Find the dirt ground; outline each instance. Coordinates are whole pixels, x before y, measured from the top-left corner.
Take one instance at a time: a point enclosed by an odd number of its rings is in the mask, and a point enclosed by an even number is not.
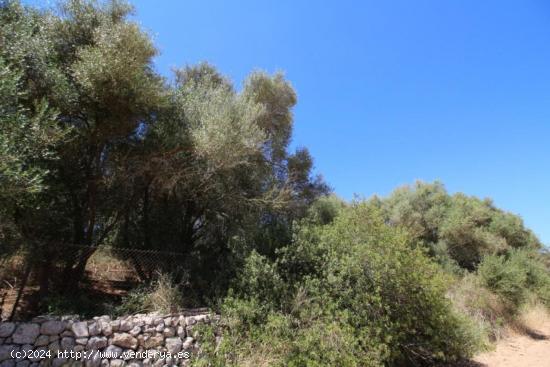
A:
[[[525,324],[523,330],[519,330],[511,331],[508,336],[498,341],[495,350],[481,354],[474,358],[472,365],[482,367],[550,367],[550,317],[542,312],[535,310],[526,317]]]

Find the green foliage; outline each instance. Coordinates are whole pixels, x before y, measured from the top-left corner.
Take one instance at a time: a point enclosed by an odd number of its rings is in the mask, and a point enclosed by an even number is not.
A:
[[[298,307],[315,306],[311,304],[295,304],[296,308],[292,314],[266,310],[254,299],[248,300],[229,298],[223,306],[224,326],[221,343],[214,348],[215,342],[212,334],[200,334],[200,344],[206,346],[193,362],[195,366],[321,366],[329,365],[350,366],[381,366],[381,359],[374,342],[367,350],[361,344],[353,328],[340,320],[332,320],[327,316],[322,316],[317,309],[310,312],[306,310],[298,310]]]
[[[0,196],[5,199],[10,196],[22,193],[36,193],[43,190],[43,178],[48,172],[40,167],[40,161],[54,158],[54,152],[50,148],[56,142],[54,116],[48,111],[45,105],[37,106],[37,111],[32,111],[23,107],[19,100],[25,96],[20,87],[21,74],[14,71],[0,58],[0,99],[2,103],[0,107],[0,169],[2,173],[0,180]]]
[[[406,363],[430,363],[453,360],[470,354],[478,348],[481,342],[468,320],[453,313],[445,296],[447,277],[418,247],[411,246],[410,237],[404,232],[386,225],[378,210],[372,204],[360,203],[343,210],[333,223],[325,226],[313,226],[304,224],[296,234],[292,244],[282,250],[278,259],[273,263],[253,253],[237,282],[233,296],[226,301],[222,313],[230,331],[225,342],[228,351],[235,347],[233,354],[218,353],[218,358],[227,358],[226,363],[233,366],[257,358],[256,352],[268,344],[278,357],[273,365],[314,366],[326,365],[328,359],[333,364],[349,366]]]
[[[289,238],[293,219],[303,217],[311,201],[327,191],[326,185],[311,176],[312,160],[306,150],[300,150],[293,154],[288,152],[288,139],[284,137],[291,132],[292,122],[290,110],[294,104],[294,91],[281,75],[270,76],[260,72],[252,73],[241,92],[236,91],[232,84],[211,65],[203,63],[176,71],[176,83],[169,91],[169,100],[145,137],[143,149],[134,178],[135,185],[130,188],[136,199],[124,208],[127,223],[118,227],[116,241],[123,245],[129,242],[136,247],[166,249],[186,253],[189,263],[192,288],[205,300],[225,295],[229,282],[251,251],[271,255]]]
[[[308,217],[314,224],[324,225],[332,223],[334,220],[346,206],[345,202],[334,194],[328,196],[319,198],[319,199],[312,203],[308,210]]]
[[[533,296],[545,304],[549,306],[550,286],[550,273],[546,267],[536,258],[536,254],[531,252],[515,250],[505,255],[499,256],[491,255],[484,258],[478,269],[478,273],[486,286],[500,296],[504,302],[509,303],[511,308],[516,312],[525,304],[529,297]]]
[[[118,208],[125,202],[119,187],[126,178],[121,160],[125,157],[134,132],[160,102],[163,92],[162,80],[152,70],[152,58],[155,52],[149,37],[127,18],[131,7],[120,1],[105,3],[83,0],[63,2],[58,10],[37,10],[22,5],[17,1],[1,1],[0,6],[0,47],[2,95],[0,109],[3,113],[0,140],[2,160],[8,167],[2,166],[1,192],[10,192],[16,184],[21,194],[32,193],[31,202],[20,195],[1,195],[3,200],[11,200],[0,219],[0,228],[10,227],[10,233],[19,233],[17,245],[32,248],[34,258],[49,258],[51,262],[40,262],[36,271],[46,277],[64,279],[67,285],[81,280],[89,254],[65,258],[57,249],[58,243],[97,246],[103,243],[113,229],[120,215]],[[41,285],[43,295],[47,293],[49,279],[44,279]],[[55,273],[57,269],[64,272],[62,277]],[[56,267],[58,260],[63,266]]]
[[[541,248],[541,244],[531,231],[525,228],[522,220],[517,216],[503,211],[495,207],[489,199],[482,200],[459,193],[450,196],[440,182],[429,184],[418,182],[412,187],[406,186],[396,190],[386,199],[376,199],[372,201],[382,208],[386,220],[394,225],[404,227],[415,238],[422,242],[429,251],[431,255],[436,257],[440,262],[449,264],[455,262],[461,267],[473,271],[485,255],[502,253],[510,249],[521,248],[537,249]]]
[[[189,68],[178,72],[178,82],[175,96],[177,107],[183,114],[179,123],[185,123],[184,127],[190,136],[192,146],[198,160],[202,160],[209,166],[204,169],[227,172],[236,167],[254,165],[253,161],[261,152],[260,148],[267,138],[257,122],[263,111],[262,105],[251,102],[235,93],[231,85],[214,69],[205,63],[195,68]],[[159,125],[157,129],[162,129],[164,125]],[[220,81],[215,83],[213,79]]]
[[[97,248],[103,244],[144,249],[169,250],[187,255],[190,286],[202,302],[225,294],[229,282],[250,251],[273,254],[290,236],[293,220],[305,216],[310,203],[329,190],[322,180],[312,175],[313,161],[306,149],[289,152],[296,93],[282,74],[251,73],[240,92],[211,65],[201,64],[177,70],[175,83],[168,83],[154,71],[152,61],[157,52],[149,34],[130,18],[133,8],[124,1],[66,0],[56,8],[36,10],[15,0],[0,1],[0,128],[0,214],[0,238],[10,238],[20,246],[32,247],[33,252],[53,261],[41,263],[36,271],[55,279],[67,279],[63,287],[74,288],[83,275],[90,253],[85,251],[69,258],[58,251],[57,244],[83,245]],[[231,245],[235,243],[243,244],[238,252]],[[50,279],[41,284],[45,294]]]
[[[43,300],[40,313],[58,316],[75,315],[84,318],[91,318],[98,315],[111,314],[115,314],[115,305],[112,299],[98,295],[91,297],[90,296],[89,290],[79,290],[70,294],[64,294],[56,292],[52,292]]]
[[[533,251],[523,250],[513,250],[503,255],[489,255],[483,258],[476,272],[468,273],[456,277],[449,287],[448,296],[456,310],[461,314],[469,318],[473,325],[472,329],[479,337],[486,348],[490,346],[489,340],[498,340],[510,328],[517,330],[525,330],[525,315],[536,311],[541,304],[548,308],[548,297],[550,286],[550,273],[541,260],[541,255]]]
[[[56,115],[47,105],[46,100],[38,101],[32,107],[25,107],[24,102],[28,96],[22,86],[22,73],[13,65],[9,65],[0,55],[0,235],[0,242],[6,246],[20,242],[25,236],[24,229],[16,218],[16,214],[29,210],[34,211],[43,206],[48,187],[47,181],[50,171],[48,166],[57,160],[58,156],[55,149],[66,136],[66,131],[57,125],[55,119]]]
[[[254,294],[257,300],[263,305],[272,308],[280,307],[282,299],[276,299],[285,293],[286,285],[276,269],[275,265],[271,263],[264,257],[253,251],[247,258],[242,270],[242,274],[237,281],[237,285],[238,289],[246,289],[250,294]]]
[[[515,261],[508,261],[502,256],[493,256],[486,256],[478,268],[478,272],[488,288],[494,291],[501,296],[504,300],[509,301],[514,308],[519,308],[526,300],[527,296],[525,286],[527,278],[526,270]]]

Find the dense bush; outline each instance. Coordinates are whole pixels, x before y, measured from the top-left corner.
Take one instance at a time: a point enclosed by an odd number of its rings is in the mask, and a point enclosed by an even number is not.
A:
[[[432,255],[442,263],[450,264],[455,263],[466,270],[474,270],[484,256],[504,253],[512,249],[540,249],[542,245],[533,233],[525,227],[519,216],[497,209],[489,198],[483,200],[458,193],[450,196],[440,182],[431,183],[418,182],[413,186],[407,186],[397,189],[386,199],[375,198],[371,201],[381,208],[385,219],[390,224],[403,227],[416,239],[422,242]]]
[[[336,195],[328,195],[330,196],[320,197],[319,199],[312,203],[308,210],[308,218],[310,223],[313,223],[323,225],[331,223],[340,213],[346,206],[346,203]]]
[[[475,273],[468,273],[463,276],[456,277],[450,285],[446,296],[450,299],[454,309],[460,314],[470,319],[473,332],[477,334],[479,339],[482,341],[481,346],[486,350],[490,345],[490,341],[500,339],[504,333],[507,326],[515,318],[514,310],[509,308],[507,304],[500,297],[485,286],[483,280]]]
[[[473,322],[474,328],[488,347],[490,340],[498,340],[511,329],[522,332],[532,327],[527,319],[532,319],[533,315],[539,317],[548,310],[548,299],[550,292],[550,273],[544,263],[542,254],[528,250],[513,250],[501,255],[488,255],[484,257],[476,271],[454,275],[447,294],[457,312],[468,317]]]
[[[243,361],[256,360],[259,352],[265,355],[267,349],[274,365],[309,366],[339,365],[348,366],[412,363],[429,363],[452,360],[470,354],[479,347],[480,341],[468,322],[454,313],[445,297],[447,276],[426,256],[420,247],[413,246],[407,233],[384,224],[382,216],[372,205],[362,203],[343,210],[333,223],[325,226],[305,225],[296,233],[292,244],[281,251],[277,261],[271,262],[257,254],[251,255],[235,287],[234,292],[221,308],[229,330],[223,346],[216,357],[210,356],[204,358],[221,358],[228,365],[246,365]]]
[[[499,295],[504,301],[509,302],[514,309],[518,309],[527,299],[527,290],[525,287],[527,277],[524,269],[516,263],[508,261],[502,256],[492,256],[485,257],[478,270],[478,271],[486,286]]]
[[[513,311],[516,311],[529,300],[530,297],[535,297],[544,304],[549,305],[550,295],[550,274],[543,264],[536,257],[537,255],[531,252],[523,251],[511,251],[509,254],[499,256],[493,255],[485,257],[478,268],[478,273],[483,281],[485,286],[500,296],[503,302],[505,302],[511,307]]]

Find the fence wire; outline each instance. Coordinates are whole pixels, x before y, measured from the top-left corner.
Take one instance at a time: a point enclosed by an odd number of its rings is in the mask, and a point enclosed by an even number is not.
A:
[[[85,265],[82,279],[88,287],[100,292],[111,293],[115,295],[123,295],[130,289],[153,279],[159,273],[164,272],[183,275],[188,267],[185,254],[176,252],[105,246],[96,247],[75,245],[59,245],[44,259],[36,258],[38,255],[27,249],[4,248],[0,249],[0,319],[4,320],[18,317],[18,312],[22,315],[31,307],[33,300],[37,295],[41,278],[46,276],[39,271],[39,265],[48,262],[51,272],[63,276],[63,270],[84,261]],[[67,279],[60,279],[61,283]]]

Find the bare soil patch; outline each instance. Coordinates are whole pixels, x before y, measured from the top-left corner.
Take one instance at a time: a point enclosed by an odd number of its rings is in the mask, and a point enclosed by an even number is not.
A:
[[[550,367],[550,317],[542,308],[538,307],[526,313],[516,328],[510,331],[506,337],[497,342],[495,350],[478,355],[471,361],[473,366],[495,367],[499,366],[514,367]]]

